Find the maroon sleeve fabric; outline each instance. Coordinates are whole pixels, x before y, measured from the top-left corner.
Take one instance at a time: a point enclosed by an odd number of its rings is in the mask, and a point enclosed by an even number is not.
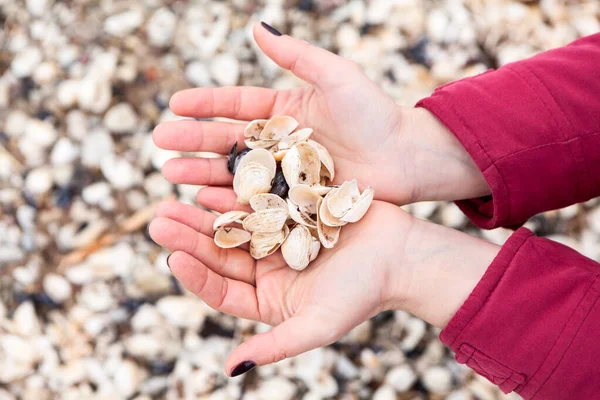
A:
[[[526,60],[506,65],[495,71],[491,70],[477,76],[450,83],[439,88],[429,97],[420,101],[417,106],[427,108],[456,135],[479,167],[491,189],[492,195],[484,198],[457,201],[458,206],[480,227],[487,228],[518,226],[537,213],[584,201],[600,195],[600,33],[576,41],[565,47],[545,52]]]
[[[556,242],[536,237],[527,229],[521,228],[511,236],[468,298],[440,335],[441,340],[455,352],[457,361],[467,365],[496,384],[506,393],[516,391],[526,399],[553,400],[599,398],[600,378],[598,374],[600,355],[600,300],[600,268],[599,264]]]

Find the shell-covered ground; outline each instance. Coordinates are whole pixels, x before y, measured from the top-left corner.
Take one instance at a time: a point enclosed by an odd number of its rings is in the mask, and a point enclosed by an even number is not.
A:
[[[263,19],[283,32],[307,40],[357,61],[367,73],[402,105],[410,106],[441,84],[506,64],[600,30],[598,1],[416,0],[271,0],[181,1],[138,0],[0,1],[0,400],[11,399],[248,399],[410,399],[487,400],[506,398],[489,383],[455,362],[450,352],[437,340],[438,331],[404,312],[386,312],[359,326],[338,343],[230,380],[222,371],[226,354],[240,341],[269,327],[216,313],[177,286],[164,262],[168,254],[149,239],[145,230],[158,201],[171,197],[192,204],[197,187],[169,184],[159,175],[162,163],[179,154],[156,149],[151,140],[152,128],[159,122],[175,118],[167,108],[169,97],[177,90],[194,86],[255,85],[289,89],[301,83],[264,58],[251,40],[250,26]],[[600,259],[600,205],[595,201],[535,217],[527,226],[575,248],[594,259]],[[501,230],[483,233],[471,226],[453,204],[425,203],[407,207],[415,214],[501,243],[510,232]]]

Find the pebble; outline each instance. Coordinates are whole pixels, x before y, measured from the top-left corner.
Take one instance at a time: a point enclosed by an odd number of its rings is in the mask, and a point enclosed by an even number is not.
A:
[[[416,318],[411,318],[405,323],[404,328],[406,331],[406,336],[402,340],[401,344],[402,348],[405,352],[409,352],[415,349],[424,337],[427,327],[425,322],[420,319]]]
[[[93,75],[83,79],[79,82],[78,99],[78,104],[81,109],[98,114],[102,113],[107,109],[111,102],[112,96],[112,88],[109,80],[100,76],[93,76]]]
[[[32,16],[38,17],[42,17],[49,9],[53,5],[54,1],[52,0],[27,0],[26,3],[27,9]]]
[[[53,148],[50,156],[50,160],[53,165],[57,165],[70,164],[78,158],[79,154],[79,147],[77,146],[66,137],[61,137],[55,144]]]
[[[59,104],[62,108],[67,109],[73,107],[77,103],[79,96],[79,87],[80,83],[76,80],[63,80],[58,86],[56,93],[57,99]]]
[[[163,325],[165,321],[164,319],[155,306],[147,304],[143,304],[138,310],[133,317],[131,321],[131,325],[134,331],[141,332],[151,329],[155,327],[159,327]]]
[[[103,175],[114,188],[118,190],[124,190],[133,186],[141,180],[141,172],[134,167],[130,162],[123,158],[118,158],[114,156],[106,156],[101,161],[100,166]]]
[[[104,30],[111,35],[119,37],[123,37],[129,34],[142,25],[144,20],[144,16],[141,10],[134,9],[110,16],[104,21]]]
[[[388,385],[382,385],[377,389],[373,395],[372,399],[375,400],[397,400],[396,393],[394,389],[394,388]]]
[[[101,130],[97,130],[92,132],[84,138],[81,147],[81,160],[84,165],[90,167],[100,167],[102,160],[107,157],[111,157],[114,151],[114,144],[113,140],[108,132]]]
[[[42,52],[36,47],[31,46],[17,53],[11,64],[11,71],[15,77],[20,78],[25,78],[31,76],[36,68],[42,60]]]
[[[35,144],[37,146],[44,148],[51,146],[56,140],[58,138],[58,134],[54,126],[50,122],[32,118],[26,120],[24,134],[25,132],[25,140]]]
[[[452,375],[448,369],[440,366],[432,366],[424,371],[422,379],[423,385],[431,392],[437,394],[446,394],[451,390],[452,386]]]
[[[387,374],[385,380],[386,384],[391,386],[398,392],[403,393],[409,390],[414,384],[417,380],[417,375],[409,365],[405,364],[400,366],[392,368]]]
[[[204,322],[206,314],[206,310],[201,300],[192,297],[172,296],[167,296],[160,299],[156,304],[157,309],[169,323],[175,326],[193,329],[199,329]]]
[[[128,103],[119,103],[108,110],[104,118],[104,124],[109,131],[120,134],[131,133],[135,130],[138,124],[138,118],[132,106]]]
[[[39,167],[30,171],[27,175],[25,181],[25,188],[30,194],[35,195],[42,195],[47,193],[51,188],[53,183],[51,170],[43,167]]]
[[[210,68],[211,76],[219,86],[232,86],[236,85],[240,77],[240,68],[239,61],[231,54],[225,53],[215,56],[211,61]]]
[[[19,305],[14,312],[13,317],[13,321],[15,325],[15,332],[22,336],[27,337],[35,336],[41,334],[41,327],[32,302],[28,301]]]
[[[164,198],[168,195],[173,192],[173,185],[164,178],[159,172],[155,172],[146,178],[144,182],[144,187],[145,191],[150,197],[159,198]]]
[[[3,266],[14,263],[19,263],[24,259],[25,255],[23,251],[19,247],[10,245],[0,245],[0,265]]]
[[[262,382],[260,386],[258,391],[258,395],[261,400],[292,400],[295,395],[297,390],[295,385],[289,380],[283,377],[275,377],[266,380]]]
[[[112,294],[108,285],[102,282],[99,282],[84,286],[79,295],[79,302],[90,310],[92,311],[99,312],[106,311],[114,307],[116,301]]]
[[[105,182],[97,182],[85,187],[82,192],[82,199],[87,203],[91,205],[96,205],[100,204],[108,198],[110,197],[111,192],[111,188],[109,184]]]
[[[211,78],[211,74],[207,66],[203,62],[197,61],[193,61],[186,66],[185,72],[185,76],[188,81],[195,86],[202,87],[208,87],[213,86]]]
[[[172,43],[177,23],[177,17],[172,11],[165,7],[163,7],[155,11],[151,18],[149,20],[147,26],[147,32],[149,41],[153,46],[160,47],[167,47]]]
[[[46,294],[55,302],[60,304],[64,302],[70,298],[72,294],[72,288],[70,284],[63,276],[53,273],[48,273],[44,278],[43,283],[43,287]]]

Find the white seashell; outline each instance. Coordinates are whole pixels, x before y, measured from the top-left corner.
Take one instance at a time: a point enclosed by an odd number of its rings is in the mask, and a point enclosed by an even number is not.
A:
[[[304,184],[300,184],[290,188],[288,196],[291,201],[295,204],[303,209],[310,214],[315,214],[317,211],[317,205],[318,201],[321,197],[313,188]]]
[[[322,212],[327,208],[326,204],[322,198],[318,205],[319,211],[317,214],[317,223],[318,233],[319,239],[322,245],[326,248],[333,248],[336,243],[338,242],[341,229],[341,226],[336,227],[332,227],[325,224],[323,222],[321,219]]]
[[[257,163],[262,165],[268,169],[274,178],[276,171],[276,163],[272,155],[268,150],[262,149],[256,149],[248,152],[240,161],[237,168],[238,171],[246,165],[250,163]]]
[[[246,139],[244,142],[246,146],[247,147],[251,149],[269,149],[273,147],[277,144],[277,140],[262,140]]]
[[[277,116],[272,118],[267,122],[259,136],[259,139],[268,140],[280,140],[286,138],[290,134],[297,128],[299,124],[293,117],[287,116]]]
[[[254,120],[249,123],[246,127],[244,131],[244,136],[248,138],[251,138],[258,139],[260,135],[268,121],[269,120],[261,119],[257,119],[259,120]]]
[[[339,186],[330,186],[318,185],[314,185],[316,186],[312,186],[312,188],[315,192],[321,196],[323,196],[327,195],[330,191],[334,189],[339,188]]]
[[[233,189],[238,196],[237,201],[241,204],[248,204],[250,199],[255,195],[261,193],[268,193],[271,188],[271,184],[273,176],[268,168],[260,164],[252,162],[247,164],[242,168],[238,168],[234,177],[233,184]]]
[[[233,248],[241,245],[250,241],[251,239],[251,235],[250,233],[238,228],[222,227],[217,229],[214,236],[214,240],[217,246],[221,248]]]
[[[308,140],[308,143],[314,147],[318,151],[319,158],[322,164],[321,177],[326,176],[329,180],[333,180],[335,176],[335,171],[333,158],[325,147],[319,143],[313,140]]]
[[[310,262],[310,258],[312,250],[312,236],[308,228],[302,225],[298,225],[292,229],[287,238],[281,246],[281,251],[285,261],[291,268],[300,271],[306,268]]]
[[[275,146],[270,149],[276,161],[279,162],[283,160],[288,151],[288,149],[280,150],[279,150],[277,146]]]
[[[281,231],[288,217],[288,210],[280,208],[274,208],[270,209],[263,209],[249,215],[244,219],[243,224],[245,230],[252,233],[271,233]]]
[[[288,149],[298,143],[306,141],[310,137],[313,132],[313,128],[305,128],[297,131],[291,134],[285,138],[281,140],[278,144],[278,149],[283,150]]]
[[[307,227],[317,229],[317,223],[308,213],[301,211],[289,198],[287,199],[289,216],[296,222]]]
[[[281,165],[284,176],[290,188],[299,184],[306,184],[310,186],[317,185],[320,181],[320,162],[318,154],[315,148],[306,143],[299,143],[290,149],[281,161]]]
[[[319,253],[321,246],[319,239],[318,239],[313,236],[312,238],[311,249],[309,255],[309,261],[311,262],[315,260]]]
[[[271,193],[261,193],[253,196],[250,200],[250,204],[251,208],[255,211],[259,211],[265,209],[270,209],[279,208],[287,210],[288,206],[285,200],[279,196]]]
[[[374,198],[374,189],[369,186],[365,190],[354,204],[350,210],[342,217],[341,216],[341,221],[347,222],[354,223],[358,221],[365,215],[369,208]]]
[[[327,205],[332,216],[337,218],[341,218],[349,211],[360,196],[360,191],[356,180],[344,182],[336,191],[328,195]]]
[[[336,188],[328,193],[318,207],[318,218],[326,225],[330,227],[339,227],[343,226],[348,223],[344,221],[331,215],[328,205],[329,200],[333,194],[340,189]]]
[[[253,233],[250,242],[250,246],[249,250],[251,255],[254,259],[260,259],[269,256],[278,250],[289,234],[290,231],[288,226],[284,225],[283,229],[279,231],[270,233]]]
[[[241,224],[243,219],[249,215],[249,212],[239,211],[230,211],[225,213],[224,213],[216,218],[213,224],[213,230],[217,231],[216,230],[229,224],[236,222]]]

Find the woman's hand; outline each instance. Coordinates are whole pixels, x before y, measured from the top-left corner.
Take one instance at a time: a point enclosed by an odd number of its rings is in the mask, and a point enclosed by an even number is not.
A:
[[[275,36],[258,24],[254,27],[254,37],[264,53],[280,65],[308,83],[306,87],[281,91],[263,88],[239,87],[190,89],[175,94],[170,103],[171,110],[178,115],[200,118],[223,117],[243,121],[266,118],[276,115],[292,115],[305,127],[314,128],[313,138],[324,145],[334,158],[336,169],[335,183],[356,178],[362,186],[374,186],[376,199],[401,204],[422,200],[467,198],[487,194],[489,189],[475,165],[458,141],[432,116],[424,109],[403,109],[366,77],[355,63],[305,42],[288,36]],[[159,147],[186,152],[203,151],[227,154],[236,141],[243,147],[243,131],[245,124],[188,120],[163,123],[155,129],[154,140]],[[172,159],[163,166],[163,174],[170,182],[216,186],[231,185],[232,179],[225,166],[226,159],[196,159]],[[206,188],[197,200],[202,204],[215,198],[230,202],[233,198],[223,198],[224,192],[219,188]]]
[[[154,241],[172,252],[168,263],[174,275],[188,290],[202,298],[212,309],[275,326],[271,331],[256,336],[239,346],[228,358],[225,371],[230,375],[235,367],[247,361],[263,366],[334,342],[363,321],[386,309],[404,309],[442,328],[470,293],[497,252],[497,246],[456,231],[420,220],[389,203],[375,201],[361,222],[343,227],[337,247],[331,250],[321,249],[321,253],[308,268],[300,272],[290,269],[285,263],[280,252],[256,262],[244,249],[219,249],[212,240],[212,226],[216,215],[201,209],[175,202],[164,202],[157,211],[158,217],[150,225],[150,233]],[[213,207],[222,213],[229,210],[214,202]]]

